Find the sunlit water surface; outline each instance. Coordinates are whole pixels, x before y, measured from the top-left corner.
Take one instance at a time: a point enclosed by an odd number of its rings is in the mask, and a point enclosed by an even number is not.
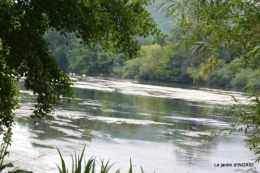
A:
[[[21,101],[22,107],[17,113],[16,124],[14,128],[14,141],[10,149],[10,155],[7,160],[22,168],[39,173],[47,173],[58,172],[56,164],[60,165],[59,155],[55,148],[59,148],[66,161],[71,164],[70,153],[80,152],[86,144],[85,158],[89,159],[92,155],[115,164],[112,169],[114,171],[121,168],[121,172],[128,172],[131,157],[134,167],[134,172],[141,172],[140,167],[141,165],[145,172],[170,173],[178,172],[183,173],[207,173],[232,172],[238,168],[232,167],[216,167],[217,164],[226,163],[232,164],[253,162],[254,156],[245,145],[244,141],[245,137],[241,133],[236,133],[230,136],[211,137],[209,130],[217,127],[226,126],[233,120],[229,117],[221,114],[216,109],[234,104],[229,95],[233,94],[246,104],[244,93],[204,88],[193,88],[182,86],[161,86],[142,84],[134,81],[112,80],[89,77],[79,77],[73,88],[76,103],[66,104],[56,108],[54,119],[34,122],[28,117],[35,102],[35,97],[30,91],[26,91],[21,81],[18,85],[23,94]],[[260,168],[258,164],[254,164],[256,170]],[[246,170],[252,167],[239,167]]]

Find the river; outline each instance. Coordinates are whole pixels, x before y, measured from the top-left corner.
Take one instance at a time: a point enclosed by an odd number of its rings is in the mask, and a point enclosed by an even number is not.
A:
[[[230,93],[245,102],[246,93],[206,88],[193,88],[186,86],[172,86],[143,84],[136,81],[108,79],[78,76],[73,91],[75,97],[71,104],[65,104],[55,108],[54,120],[39,120],[35,123],[28,117],[35,102],[35,97],[33,93],[24,89],[22,81],[17,84],[23,95],[21,100],[22,108],[16,111],[16,124],[13,129],[13,143],[9,150],[10,154],[6,161],[11,161],[20,168],[31,170],[37,173],[50,173],[58,172],[56,164],[60,164],[59,156],[56,148],[59,148],[69,165],[71,161],[70,153],[79,152],[86,146],[85,156],[86,160],[92,156],[106,160],[110,159],[110,163],[116,163],[112,168],[113,172],[121,167],[121,172],[128,172],[130,157],[133,163],[134,172],[140,172],[141,165],[145,172],[168,173],[178,172],[183,173],[207,173],[232,172],[238,168],[246,170],[253,167],[234,167],[234,163],[253,163],[254,156],[245,145],[243,133],[235,133],[229,136],[210,137],[210,129],[218,127],[227,126],[233,119],[219,113],[218,108],[222,108],[233,104]],[[220,164],[231,164],[224,167],[220,168]],[[260,170],[259,164],[254,164],[257,170]]]

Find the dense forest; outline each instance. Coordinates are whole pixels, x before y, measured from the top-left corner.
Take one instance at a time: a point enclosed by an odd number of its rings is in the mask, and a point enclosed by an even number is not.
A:
[[[139,56],[133,59],[127,59],[124,54],[112,49],[106,50],[102,49],[102,47],[98,45],[93,48],[83,44],[81,39],[76,37],[76,35],[72,33],[67,33],[67,37],[61,36],[58,32],[54,31],[46,33],[45,37],[50,43],[49,47],[51,51],[57,59],[60,67],[68,73],[91,75],[119,77],[127,79],[146,80],[156,80],[172,82],[188,83],[192,84],[196,80],[198,84],[217,87],[224,87],[242,89],[252,86],[256,88],[260,88],[260,81],[255,78],[256,71],[247,68],[243,69],[235,70],[234,64],[236,64],[236,50],[235,46],[232,50],[219,49],[220,60],[214,69],[210,73],[206,75],[202,65],[206,66],[203,50],[199,49],[199,44],[192,47],[191,51],[187,51],[186,45],[177,45],[181,36],[176,37],[176,31],[174,25],[174,18],[170,17],[165,17],[164,8],[158,9],[159,2],[146,7],[163,33],[160,38],[153,38],[152,36],[144,38],[140,37],[138,39],[141,50]],[[210,57],[206,59],[210,62]]]

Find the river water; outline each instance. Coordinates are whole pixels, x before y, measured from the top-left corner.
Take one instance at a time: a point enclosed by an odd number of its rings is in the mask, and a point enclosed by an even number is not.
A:
[[[65,104],[56,108],[53,120],[46,120],[34,122],[29,117],[36,97],[30,91],[26,91],[23,87],[23,82],[19,82],[18,86],[23,94],[21,101],[22,107],[17,111],[16,124],[13,129],[14,133],[12,146],[9,148],[10,154],[6,161],[11,161],[20,168],[31,170],[37,173],[47,173],[58,172],[56,164],[60,164],[57,148],[61,151],[69,166],[71,161],[70,153],[79,152],[86,146],[85,156],[86,160],[93,156],[116,163],[112,168],[113,172],[121,167],[121,172],[128,172],[130,157],[134,166],[134,172],[140,172],[141,165],[145,172],[170,173],[178,172],[183,173],[207,173],[232,172],[238,168],[246,170],[253,167],[234,167],[234,163],[253,163],[254,155],[245,146],[243,134],[238,133],[228,136],[210,137],[210,130],[217,127],[226,126],[233,120],[229,117],[221,114],[217,109],[234,104],[230,96],[231,93],[244,102],[246,97],[244,93],[204,88],[193,88],[185,86],[172,86],[144,84],[133,81],[105,79],[90,77],[77,77],[78,81],[73,88],[75,98],[72,104]],[[218,165],[227,163],[233,166],[219,168]],[[260,170],[259,164],[254,164],[255,170]]]

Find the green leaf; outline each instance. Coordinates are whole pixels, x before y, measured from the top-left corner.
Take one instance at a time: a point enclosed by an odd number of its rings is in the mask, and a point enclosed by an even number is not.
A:
[[[8,173],[34,173],[31,171],[27,171],[19,169],[18,170],[12,171],[8,171]]]

